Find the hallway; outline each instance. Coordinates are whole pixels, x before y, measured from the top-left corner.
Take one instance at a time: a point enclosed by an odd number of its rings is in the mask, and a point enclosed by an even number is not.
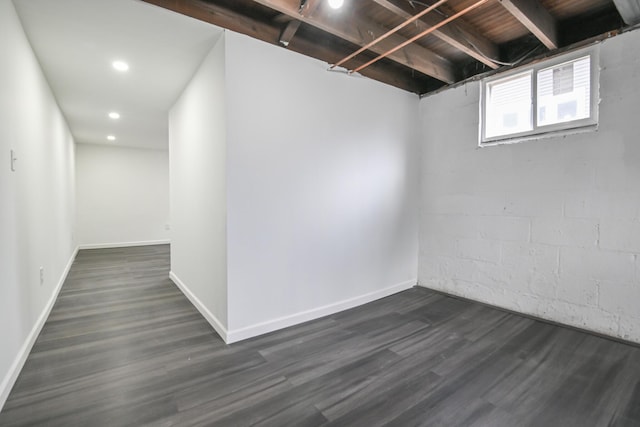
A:
[[[168,278],[169,246],[164,245],[114,249],[84,250],[79,253],[54,308],[0,416],[1,426],[47,425],[52,426],[214,425],[219,426],[271,425],[276,426],[359,425],[534,426],[637,426],[640,421],[640,349],[417,288],[354,309],[227,347]]]

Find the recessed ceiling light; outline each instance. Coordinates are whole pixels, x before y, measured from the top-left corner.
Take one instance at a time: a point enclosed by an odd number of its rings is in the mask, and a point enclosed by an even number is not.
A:
[[[118,60],[119,61],[114,61],[112,64],[113,68],[117,70],[118,71],[125,72],[129,70],[129,66],[126,62]]]
[[[338,9],[342,7],[344,3],[344,0],[328,0],[328,3],[330,7],[334,9]]]
[[[112,135],[108,135],[107,138],[107,140],[111,141],[115,141],[116,139],[116,137]]]
[[[120,114],[116,112],[111,112],[107,115],[112,119],[118,119],[120,118]]]

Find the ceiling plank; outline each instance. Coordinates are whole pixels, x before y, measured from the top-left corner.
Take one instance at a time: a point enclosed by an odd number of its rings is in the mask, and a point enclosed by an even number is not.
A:
[[[386,33],[386,29],[374,22],[354,14],[342,19],[338,19],[334,16],[328,17],[326,13],[313,13],[307,16],[299,14],[299,0],[252,0],[255,2],[302,21],[357,45],[364,46],[370,41]],[[393,60],[434,78],[447,83],[453,83],[457,80],[453,64],[448,60],[427,49],[415,44],[412,44],[388,57]],[[406,41],[404,37],[394,34],[370,49],[374,52],[381,54]]]
[[[549,49],[552,50],[559,48],[556,22],[547,10],[542,6],[538,0],[499,0],[502,5],[532,33]]]
[[[461,51],[493,69],[500,67],[490,59],[498,59],[499,55],[499,51],[498,46],[473,29],[458,23],[451,23],[446,26],[440,28],[432,32],[432,34]],[[408,19],[414,16],[407,9],[399,6],[389,0],[372,0],[375,2],[395,14],[403,18]],[[418,32],[422,32],[442,22],[445,19],[434,15],[424,15],[416,24]]]
[[[640,23],[640,0],[613,0],[616,7],[624,21],[628,25],[634,25]]]
[[[279,38],[279,43],[286,47],[288,46],[301,24],[300,20],[291,20],[286,26],[283,30]]]

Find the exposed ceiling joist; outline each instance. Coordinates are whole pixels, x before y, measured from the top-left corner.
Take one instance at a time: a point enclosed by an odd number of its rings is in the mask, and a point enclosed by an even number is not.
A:
[[[438,6],[449,0],[439,0],[438,2],[412,17],[411,17],[379,37],[365,45],[355,52],[349,55],[337,63],[331,66],[332,69],[337,66],[339,66],[363,52],[367,50],[374,45],[378,43],[382,40],[395,33],[419,19],[422,16],[436,9]]]
[[[327,14],[313,13],[307,16],[298,13],[300,4],[298,0],[254,0],[254,2],[270,8],[299,20],[357,45],[364,46],[370,41],[387,32],[385,28],[376,23],[361,16],[353,15],[343,19],[330,19]],[[388,57],[393,60],[446,83],[453,83],[457,80],[453,64],[448,60],[416,44],[412,44]],[[406,41],[405,37],[395,34],[370,48],[374,53],[382,54]]]
[[[628,25],[634,25],[640,23],[640,0],[614,0],[614,3],[624,21]]]
[[[502,5],[517,19],[535,35],[548,49],[553,50],[559,47],[556,23],[554,19],[551,15],[541,4],[538,0],[499,0]]]
[[[623,27],[621,13],[629,23],[640,18],[640,0],[571,0],[555,2],[551,0],[449,0],[451,7],[442,0],[346,0],[343,9],[333,10],[326,0],[141,0],[252,37],[335,65],[343,58],[346,69],[411,92],[423,94],[468,77],[520,61],[545,46],[551,51]],[[474,8],[485,1],[494,5]],[[474,11],[460,19],[473,5]],[[438,37],[425,40],[431,33]],[[409,24],[403,28],[402,21]]]
[[[432,32],[432,34],[459,50],[490,67],[496,70],[499,66],[490,59],[498,59],[499,55],[499,50],[496,45],[465,24],[459,23],[451,23]],[[403,18],[408,19],[414,16],[409,11],[407,6],[402,7],[389,0],[373,0],[378,4],[390,11]],[[440,17],[430,14],[422,17],[416,24],[418,32],[422,32],[442,22],[445,18]],[[441,9],[451,15],[446,7],[442,6]]]
[[[240,13],[218,5],[200,0],[142,0],[145,2],[224,28],[273,44],[278,44],[282,31],[283,23],[296,21],[288,17],[282,20],[283,14],[268,23],[251,18]],[[408,73],[402,74],[398,70],[385,63],[379,66],[367,68],[361,74],[367,77],[416,93],[421,93],[424,89],[425,82],[411,77]],[[316,39],[312,40],[301,36],[291,39],[287,48],[289,50],[305,54],[329,63],[333,63],[351,51],[348,50],[337,51],[335,45],[324,43],[317,43]],[[356,63],[361,64],[365,59],[355,59]],[[303,29],[299,28],[296,34],[300,33]]]
[[[365,68],[386,57],[390,56],[414,42],[426,36],[441,27],[467,13],[487,3],[490,0],[477,0],[477,1],[464,9],[451,16],[450,16],[434,27],[431,27],[407,40],[401,44],[382,54],[368,62],[350,71],[350,73],[357,72]]]
[[[288,46],[301,24],[301,22],[297,20],[291,20],[285,27],[282,32],[279,39],[280,44],[284,46]]]
[[[141,0],[147,3],[155,5],[217,26],[244,34],[260,40],[266,41],[270,43],[277,43],[280,33],[278,27],[270,25],[240,14],[223,7],[210,3],[198,0]]]

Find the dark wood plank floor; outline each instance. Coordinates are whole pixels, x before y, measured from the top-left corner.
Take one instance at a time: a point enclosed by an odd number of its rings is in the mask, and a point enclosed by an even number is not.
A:
[[[169,246],[135,248],[80,251],[52,312],[0,416],[1,426],[174,426],[208,425],[221,426],[559,426],[640,426],[640,349],[580,332],[574,331],[416,288],[352,310],[227,347],[168,278]]]

